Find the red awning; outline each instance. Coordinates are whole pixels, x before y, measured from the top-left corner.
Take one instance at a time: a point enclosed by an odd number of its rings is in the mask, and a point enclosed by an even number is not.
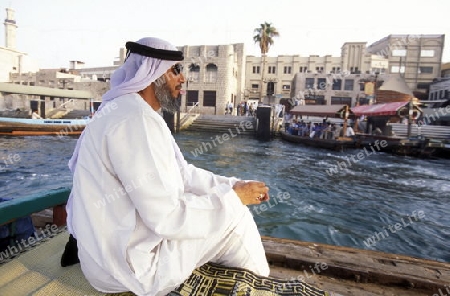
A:
[[[408,101],[404,101],[402,102],[395,102],[379,104],[370,105],[366,105],[354,107],[351,108],[351,111],[357,116],[365,115],[366,116],[391,116],[398,115],[398,111],[403,107],[409,103]]]

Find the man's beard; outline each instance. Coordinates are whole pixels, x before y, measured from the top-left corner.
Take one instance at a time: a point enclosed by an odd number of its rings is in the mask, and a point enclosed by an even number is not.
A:
[[[166,111],[172,113],[176,113],[179,109],[179,104],[177,98],[172,97],[171,91],[167,85],[163,77],[159,77],[155,82],[155,95],[159,102],[161,106],[162,111]]]

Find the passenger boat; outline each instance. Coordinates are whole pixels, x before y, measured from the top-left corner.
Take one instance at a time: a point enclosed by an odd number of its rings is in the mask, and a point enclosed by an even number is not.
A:
[[[447,295],[450,291],[450,263],[361,249],[270,237],[262,237],[263,243],[271,269],[270,278],[256,277],[264,283],[272,283],[283,280],[283,286],[275,286],[257,295],[301,295],[305,296],[320,295],[400,295],[404,296]],[[64,207],[70,193],[70,188],[61,188],[30,196],[21,197],[0,203],[0,225],[8,224],[12,229],[16,227],[14,221],[18,218],[53,207],[53,217],[51,227],[46,226],[38,241],[23,243],[18,253],[12,258],[0,258],[0,295],[59,295],[70,296],[89,295],[96,296],[117,294],[107,294],[96,291],[84,277],[79,264],[64,268],[60,266],[60,260],[69,236],[64,226],[66,217]],[[297,293],[277,293],[284,287],[288,288],[294,285],[294,279],[310,285]],[[230,294],[204,292],[200,295],[254,295],[240,290]],[[324,294],[311,291],[312,286],[328,293]],[[240,279],[231,278],[227,286]],[[200,294],[183,294],[171,293],[170,295],[187,295],[191,296]],[[217,273],[210,283],[218,279],[221,275]],[[120,295],[135,295],[131,293],[120,293]],[[1,252],[2,256],[9,253]],[[249,277],[254,282],[255,277]],[[235,272],[230,268],[229,273]],[[195,282],[200,285],[198,278]]]
[[[280,135],[283,140],[294,143],[299,143],[308,146],[333,150],[340,151],[350,148],[355,148],[356,142],[355,140],[349,137],[341,137],[337,139],[331,139],[311,138],[308,136],[304,136],[292,135],[284,131],[280,131]]]
[[[34,119],[14,118],[0,117],[0,135],[21,136],[46,135],[68,136],[69,135],[80,135],[89,121],[89,119]]]
[[[347,105],[328,105],[324,106],[320,105],[302,105],[300,106],[296,106],[289,112],[291,115],[300,116],[302,121],[306,122],[310,121],[309,116],[324,118],[326,120],[338,118],[343,125],[343,134],[346,135],[347,122],[348,118],[351,113],[351,111]],[[314,137],[293,135],[284,131],[280,131],[280,135],[282,139],[293,143],[298,143],[314,147],[342,151],[347,148],[355,148],[356,141],[350,137],[340,137],[336,139],[332,136],[324,139]],[[307,115],[307,119],[302,117]]]

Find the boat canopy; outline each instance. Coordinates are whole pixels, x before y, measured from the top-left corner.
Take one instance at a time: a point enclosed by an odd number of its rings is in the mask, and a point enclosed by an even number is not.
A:
[[[344,112],[347,105],[299,105],[290,110],[290,114],[297,115],[315,116],[324,117],[331,117],[344,118]]]
[[[378,104],[368,105],[357,106],[351,108],[352,112],[357,116],[387,116],[404,115],[408,114],[408,110],[407,112],[409,101],[404,101],[402,102],[395,102]],[[415,102],[414,107],[415,111],[421,111]]]

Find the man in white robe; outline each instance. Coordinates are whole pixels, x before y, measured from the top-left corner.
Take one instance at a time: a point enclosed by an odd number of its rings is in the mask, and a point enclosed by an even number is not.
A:
[[[269,269],[259,232],[247,205],[260,203],[269,199],[268,189],[263,182],[245,181],[216,175],[187,163],[179,149],[166,123],[158,112],[162,109],[172,111],[176,108],[175,99],[180,93],[184,78],[181,65],[182,53],[169,43],[158,38],[144,38],[136,42],[127,42],[128,55],[126,61],[111,77],[111,89],[102,97],[102,104],[80,137],[69,165],[73,174],[73,187],[67,206],[67,223],[69,231],[77,240],[78,252],[82,270],[88,281],[98,290],[109,293],[131,291],[138,295],[165,295],[178,286],[198,267],[208,262],[213,262],[232,267],[243,267],[263,276],[269,276]]]

